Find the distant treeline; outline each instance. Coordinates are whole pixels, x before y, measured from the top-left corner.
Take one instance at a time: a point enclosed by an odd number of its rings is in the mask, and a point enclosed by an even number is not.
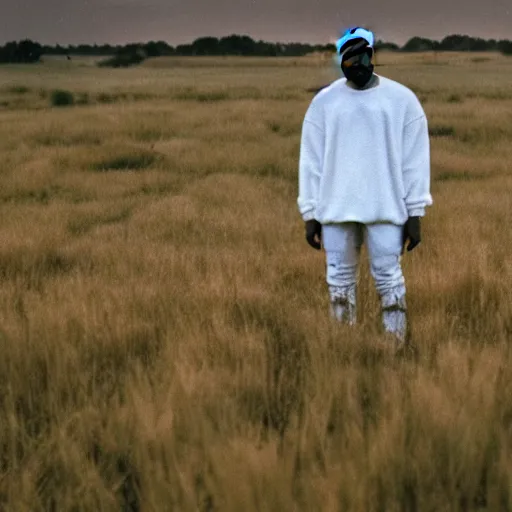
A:
[[[295,57],[314,52],[335,52],[334,44],[316,45],[301,43],[273,43],[262,41],[256,41],[245,35],[231,35],[223,38],[209,37],[202,37],[189,44],[185,44],[174,47],[163,41],[151,41],[147,43],[135,43],[124,45],[88,45],[50,46],[27,40],[16,42],[10,42],[0,48],[0,63],[25,63],[38,62],[43,55],[61,55],[70,57],[76,55],[86,56],[111,57],[104,65],[133,65],[149,57],[168,56],[220,56],[229,55],[252,56]],[[409,52],[434,51],[465,51],[474,52],[497,51],[512,56],[512,41],[475,38],[465,35],[450,35],[439,41],[414,36],[402,47],[394,43],[377,41],[376,50],[385,50]]]
[[[497,51],[508,55],[512,55],[512,41],[508,40],[502,40],[475,38],[465,35],[451,35],[446,37],[441,41],[436,41],[425,38],[417,37],[412,38],[399,50],[407,52],[436,51],[461,51],[476,52]]]

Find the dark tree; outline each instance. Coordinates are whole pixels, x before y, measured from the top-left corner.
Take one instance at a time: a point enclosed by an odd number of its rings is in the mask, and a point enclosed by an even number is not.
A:
[[[221,38],[219,42],[219,47],[222,55],[244,55],[248,56],[252,55],[256,55],[256,49],[257,45],[255,41],[248,36],[234,34],[229,36]]]
[[[0,63],[32,63],[39,62],[43,51],[43,49],[41,45],[30,40],[25,40],[18,42],[10,42],[0,48]]]
[[[203,37],[198,39],[197,39],[192,43],[191,48],[192,55],[220,55],[220,49],[219,40],[214,37]]]
[[[164,41],[151,41],[142,46],[148,58],[149,57],[171,56],[174,52],[174,49]]]
[[[112,58],[102,61],[98,65],[101,67],[113,67],[117,68],[134,66],[139,64],[145,60],[147,56],[142,45],[138,44],[129,44],[118,49]]]
[[[512,41],[506,40],[500,40],[497,44],[497,49],[502,53],[505,55],[512,55]]]
[[[400,50],[400,47],[396,44],[391,42],[387,42],[380,40],[378,40],[375,45],[375,50],[378,51],[383,50],[392,51],[396,51]]]
[[[425,38],[417,37],[413,37],[403,46],[402,51],[409,52],[417,52],[438,50],[439,43],[435,41]]]
[[[475,38],[465,35],[451,35],[444,38],[439,45],[439,49],[443,51],[487,51],[491,49],[489,42],[480,38]]]

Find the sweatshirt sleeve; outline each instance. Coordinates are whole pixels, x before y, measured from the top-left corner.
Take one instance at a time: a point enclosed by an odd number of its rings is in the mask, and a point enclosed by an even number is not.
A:
[[[320,182],[320,178],[322,173],[324,148],[324,135],[323,131],[317,123],[310,120],[307,115],[303,124],[300,152],[299,171],[299,192],[298,203],[299,211],[304,221],[311,220],[315,218]]]
[[[403,152],[403,175],[405,194],[405,202],[409,216],[424,216],[426,207],[432,205],[433,201],[430,192],[430,146],[427,120],[425,114],[406,124],[404,129]]]

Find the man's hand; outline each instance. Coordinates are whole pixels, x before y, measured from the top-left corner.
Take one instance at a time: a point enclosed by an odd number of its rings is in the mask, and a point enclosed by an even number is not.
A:
[[[306,235],[306,239],[309,245],[315,249],[320,250],[321,248],[321,230],[322,226],[318,221],[313,219],[313,220],[306,221],[305,226]]]
[[[409,217],[407,221],[404,226],[403,237],[403,244],[402,253],[404,252],[405,246],[408,240],[409,242],[407,249],[408,252],[412,251],[421,241],[421,232],[420,217]]]

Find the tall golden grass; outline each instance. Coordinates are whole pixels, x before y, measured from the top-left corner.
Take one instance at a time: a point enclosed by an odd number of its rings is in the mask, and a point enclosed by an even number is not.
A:
[[[307,91],[336,78],[328,63],[314,58],[281,60],[169,59],[128,70],[104,70],[80,63],[49,62],[39,67],[3,67],[0,79],[0,313],[0,509],[16,511],[257,511],[385,511],[512,510],[512,233],[510,226],[512,174],[512,59],[446,55],[411,57],[380,55],[378,73],[403,82],[418,93],[428,114],[432,136],[432,191],[435,202],[424,221],[424,243],[404,259],[414,350],[397,359],[380,333],[378,300],[364,259],[361,266],[359,292],[360,325],[350,330],[329,321],[323,255],[307,247],[296,205],[298,156],[302,118],[313,94]],[[69,89],[82,104],[64,108],[49,107],[53,89]]]

